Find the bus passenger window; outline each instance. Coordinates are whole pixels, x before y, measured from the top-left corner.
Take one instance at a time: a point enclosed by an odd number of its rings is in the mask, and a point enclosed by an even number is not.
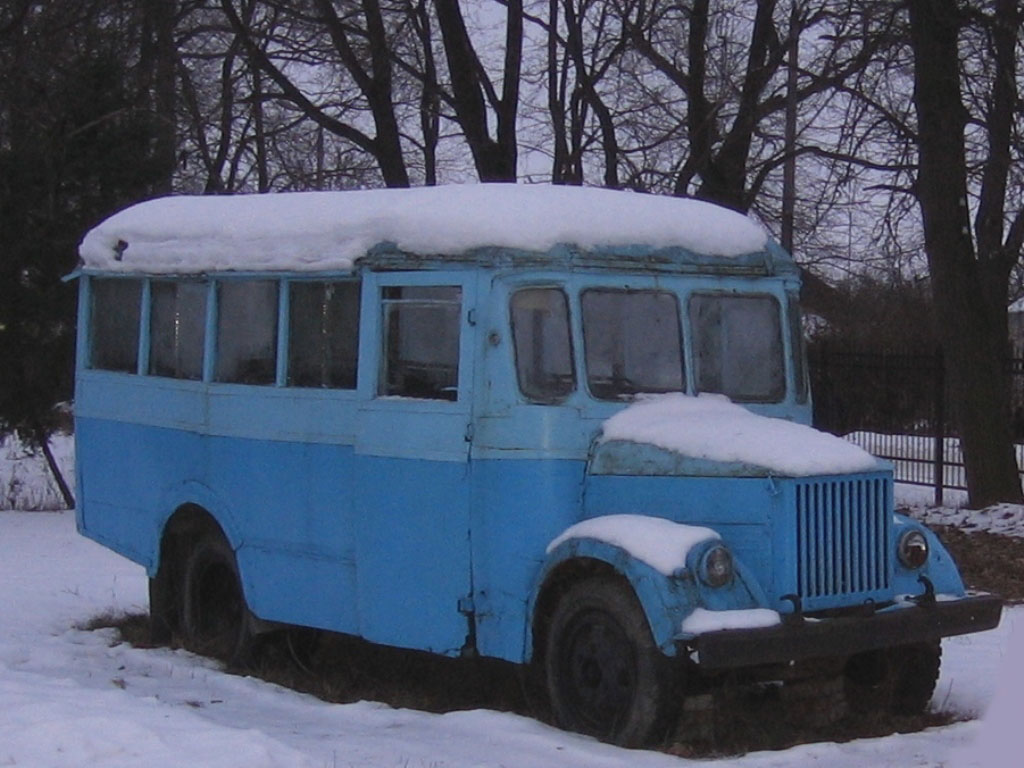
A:
[[[785,396],[785,379],[779,302],[770,295],[698,294],[691,297],[689,311],[694,340],[694,356],[698,391],[724,394],[734,400],[744,402],[778,402]]]
[[[216,381],[249,384],[274,384],[276,377],[276,340],[278,309],[278,282],[269,280],[225,281],[218,285],[217,340],[215,376]]]
[[[595,398],[607,400],[628,399],[639,393],[679,392],[684,390],[683,362],[678,303],[675,295],[664,291],[611,289],[588,289],[582,293],[581,303],[588,388]]]
[[[379,391],[381,395],[456,401],[457,395],[461,307],[461,289],[457,286],[396,286],[384,288],[383,298],[384,342],[382,373]]]
[[[208,290],[207,284],[196,281],[153,281],[151,285],[149,374],[191,380],[201,380],[203,373],[203,354],[205,334],[207,296]]]
[[[93,278],[90,282],[91,296],[90,319],[90,332],[91,344],[89,358],[91,367],[96,369],[137,373],[140,325],[141,281],[128,279],[107,279]]]
[[[527,288],[516,292],[511,299],[511,318],[514,342],[517,378],[520,390],[527,399],[540,403],[557,403],[574,391],[576,387],[567,298],[560,288]]]
[[[360,302],[360,283],[352,281],[344,282],[292,282],[289,287],[290,292],[289,329],[288,386],[305,387],[351,389],[356,388]]]

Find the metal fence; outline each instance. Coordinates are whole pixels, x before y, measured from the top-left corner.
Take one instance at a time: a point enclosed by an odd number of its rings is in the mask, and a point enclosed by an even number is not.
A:
[[[896,481],[933,487],[936,505],[943,503],[943,489],[966,489],[962,452],[955,428],[954,404],[948,396],[943,355],[939,350],[909,352],[903,351],[863,352],[820,345],[811,349],[810,368],[814,398],[814,423],[818,428],[843,436],[874,454],[893,463]],[[1024,442],[1024,357],[1014,356],[1007,365],[1018,443]],[[1018,468],[1024,466],[1024,444],[1016,445]]]

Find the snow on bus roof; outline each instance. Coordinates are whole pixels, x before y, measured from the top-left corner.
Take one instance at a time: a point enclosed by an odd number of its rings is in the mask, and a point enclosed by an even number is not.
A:
[[[679,247],[701,255],[732,257],[763,251],[768,238],[762,227],[742,214],[700,201],[604,189],[547,185],[479,184],[397,189],[224,196],[172,196],[139,203],[112,216],[87,233],[78,250],[86,268],[127,272],[180,273],[249,270],[321,271],[346,270],[376,245],[390,242],[401,251],[422,255],[463,253],[476,248],[492,246],[544,252],[561,243],[583,248],[636,246]]]

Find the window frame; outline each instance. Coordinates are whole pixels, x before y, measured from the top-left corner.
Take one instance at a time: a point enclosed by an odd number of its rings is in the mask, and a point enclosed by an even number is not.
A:
[[[281,369],[282,327],[281,329],[282,282],[281,278],[269,276],[236,277],[214,279],[215,305],[213,355],[211,378],[212,383],[234,385],[269,387],[279,386]],[[258,283],[264,283],[274,288],[273,330],[270,346],[273,352],[271,371],[266,380],[254,381],[243,381],[232,378],[225,378],[222,372],[224,363],[222,356],[223,351],[222,334],[224,318],[224,302],[223,289],[229,286],[233,288],[240,285],[252,285]]]
[[[144,326],[148,323],[148,279],[135,275],[89,275],[87,310],[85,319],[88,327],[85,361],[85,369],[118,374],[138,375],[143,369],[148,348],[148,333]],[[97,315],[97,285],[101,283],[114,284],[116,281],[125,284],[134,283],[138,290],[138,301],[136,307],[133,364],[129,367],[111,367],[107,365],[101,366],[97,364],[97,329],[99,325],[96,321]]]
[[[206,368],[209,325],[211,281],[201,276],[169,277],[152,277],[147,279],[146,326],[146,349],[144,375],[152,377],[184,381],[201,382],[206,380]],[[156,285],[175,285],[175,304],[177,308],[178,290],[184,285],[200,286],[203,294],[202,313],[199,318],[201,329],[198,366],[198,376],[185,376],[154,372],[154,352],[156,348],[154,329],[155,307]]]
[[[358,390],[361,366],[363,322],[363,282],[358,276],[330,277],[317,276],[308,278],[293,278],[285,280],[281,290],[284,295],[279,323],[279,355],[283,357],[283,369],[279,378],[279,384],[286,388],[308,391],[354,392]],[[301,384],[293,383],[293,347],[292,289],[297,286],[317,285],[324,291],[329,285],[348,285],[354,288],[356,306],[354,336],[354,354],[351,361],[353,369],[353,380],[351,386]],[[329,333],[324,333],[320,336],[325,339],[329,337]]]
[[[682,316],[684,303],[677,291],[655,285],[643,286],[633,286],[594,284],[581,288],[578,293],[579,309],[579,325],[583,346],[582,365],[586,387],[590,397],[597,401],[615,403],[627,402],[640,394],[661,394],[673,392],[689,392],[689,368],[686,351],[687,347],[687,329]],[[662,295],[670,297],[674,303],[679,370],[679,389],[643,389],[630,393],[622,393],[614,397],[606,397],[596,393],[592,384],[584,302],[587,293],[598,293],[628,295],[644,294],[651,295]]]
[[[577,369],[576,346],[573,331],[573,309],[570,295],[563,284],[524,284],[516,286],[509,291],[507,299],[508,317],[508,326],[510,333],[513,363],[517,391],[520,397],[530,404],[547,405],[556,405],[563,404],[579,390],[579,378]],[[527,291],[545,291],[543,290],[555,291],[560,294],[564,302],[566,324],[565,325],[569,367],[571,378],[571,388],[564,393],[547,398],[533,397],[523,386],[520,367],[518,337],[517,338],[514,308],[514,301],[518,295]]]
[[[377,376],[373,397],[377,400],[400,400],[413,402],[453,404],[467,402],[466,389],[468,382],[466,370],[467,334],[464,325],[468,303],[467,286],[461,279],[446,279],[430,273],[424,273],[424,279],[409,280],[409,275],[395,275],[396,280],[380,281],[377,287],[377,305],[373,308],[377,316],[379,330],[377,334]],[[454,398],[411,395],[406,392],[390,391],[388,382],[389,370],[389,347],[391,340],[389,333],[389,312],[392,307],[404,305],[411,307],[417,305],[446,305],[455,307],[455,326],[458,335],[456,340]],[[458,301],[440,299],[414,298],[389,298],[386,294],[390,291],[406,289],[446,289],[458,291]]]
[[[791,364],[789,360],[786,321],[784,314],[784,301],[776,294],[764,291],[737,291],[707,290],[695,289],[686,295],[686,320],[688,324],[690,336],[689,341],[691,352],[691,370],[694,394],[706,393],[713,394],[723,394],[736,403],[758,405],[776,405],[786,402],[791,390],[789,370]],[[693,304],[695,298],[738,299],[768,299],[775,305],[775,313],[781,390],[777,393],[771,393],[767,396],[751,397],[740,397],[727,392],[716,392],[702,388],[701,383],[700,343],[701,335],[694,321]]]

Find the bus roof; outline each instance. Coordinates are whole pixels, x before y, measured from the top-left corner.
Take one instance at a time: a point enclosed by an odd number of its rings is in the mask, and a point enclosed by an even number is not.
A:
[[[761,226],[742,214],[701,201],[595,188],[545,185],[477,184],[415,188],[225,196],[172,196],[139,203],[112,216],[87,233],[78,249],[85,269],[113,272],[171,274],[268,270],[302,272],[344,271],[381,244],[395,251],[420,255],[459,255],[488,246],[544,253],[560,245],[606,252],[640,246],[649,249],[678,248],[700,256],[730,259],[764,251],[768,246],[768,236]]]

